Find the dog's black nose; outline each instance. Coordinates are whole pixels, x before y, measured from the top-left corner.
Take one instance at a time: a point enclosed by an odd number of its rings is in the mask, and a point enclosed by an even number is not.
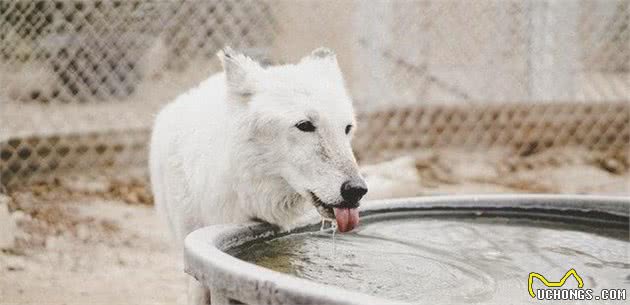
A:
[[[360,180],[353,180],[351,181],[347,181],[342,184],[341,189],[341,193],[342,197],[346,202],[351,203],[356,203],[368,192],[367,187],[364,181]]]

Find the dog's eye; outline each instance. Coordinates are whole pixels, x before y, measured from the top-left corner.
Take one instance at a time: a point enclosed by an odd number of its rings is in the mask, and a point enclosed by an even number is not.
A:
[[[302,121],[295,125],[295,126],[300,130],[304,132],[313,132],[317,129],[316,128],[310,121]]]
[[[352,128],[352,125],[347,125],[345,129],[345,134],[349,134]]]

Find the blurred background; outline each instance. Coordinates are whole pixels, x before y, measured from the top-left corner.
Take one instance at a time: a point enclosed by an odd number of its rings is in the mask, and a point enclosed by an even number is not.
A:
[[[227,44],[267,64],[293,63],[319,46],[334,48],[357,110],[359,123],[353,147],[370,187],[369,199],[456,193],[579,193],[630,196],[630,1],[626,0],[489,0],[467,1],[444,0],[340,1],[325,0],[145,1],[60,1],[0,0],[0,249],[0,303],[86,303],[149,304],[177,302],[184,291],[184,275],[176,265],[163,228],[151,209],[152,200],[146,174],[147,144],[154,115],[166,103],[220,69],[215,53]]]

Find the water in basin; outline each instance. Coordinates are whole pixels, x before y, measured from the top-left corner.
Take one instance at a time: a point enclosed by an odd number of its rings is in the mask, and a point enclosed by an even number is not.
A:
[[[365,216],[360,226],[351,233],[337,234],[334,243],[330,233],[320,232],[302,232],[251,244],[240,248],[233,254],[242,259],[275,270],[318,282],[391,299],[415,303],[446,304],[479,303],[489,304],[540,303],[528,295],[528,276],[530,272],[538,272],[550,281],[558,281],[569,269],[574,268],[584,281],[584,288],[593,288],[596,295],[601,288],[630,288],[630,272],[628,230],[591,225],[579,225],[556,222],[499,217],[425,217],[410,212],[396,216]],[[576,288],[578,282],[569,278],[566,288]],[[535,288],[544,288],[540,282],[535,282]]]

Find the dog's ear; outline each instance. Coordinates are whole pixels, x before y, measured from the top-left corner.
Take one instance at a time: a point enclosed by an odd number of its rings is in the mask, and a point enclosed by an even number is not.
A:
[[[336,54],[331,50],[327,48],[321,47],[314,50],[308,55],[301,59],[300,64],[311,65],[320,72],[336,79],[342,79],[342,75],[337,61]]]
[[[230,94],[246,99],[256,93],[256,80],[257,76],[263,69],[259,64],[250,58],[242,54],[235,51],[231,47],[226,47],[217,54],[222,63],[225,74],[228,89]]]

